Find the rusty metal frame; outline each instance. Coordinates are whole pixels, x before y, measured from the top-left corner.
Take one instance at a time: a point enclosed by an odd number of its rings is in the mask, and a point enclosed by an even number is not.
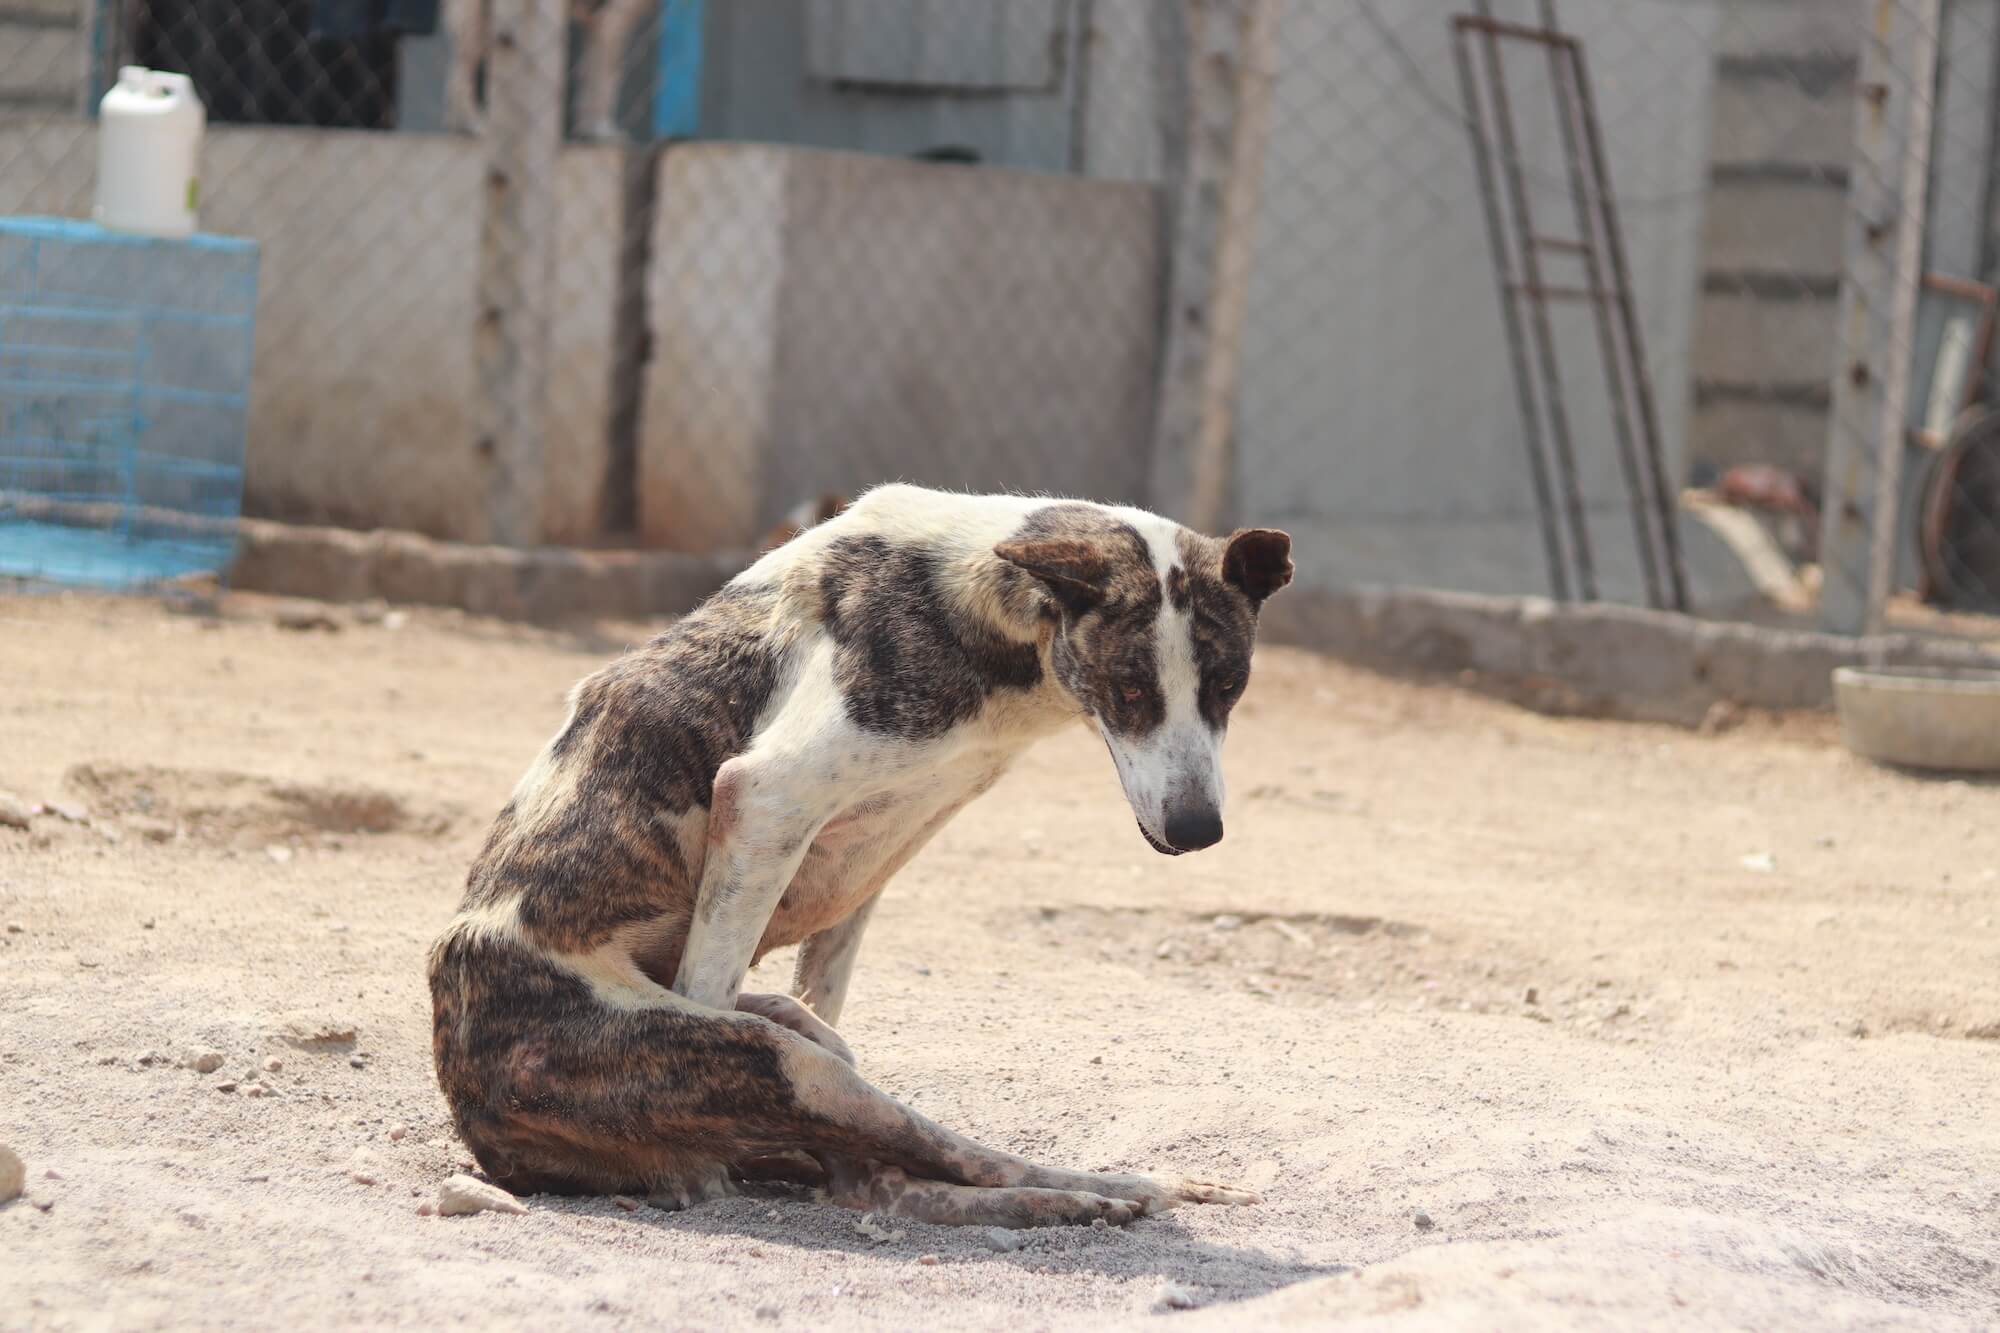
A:
[[[1926,603],[1952,594],[1953,581],[1945,555],[1948,522],[1963,456],[1981,424],[1977,411],[1985,401],[1985,383],[1995,335],[1996,310],[2000,310],[2000,290],[1980,282],[1934,273],[1925,273],[1921,283],[1927,289],[1975,304],[1981,312],[1958,401],[1956,418],[1948,434],[1941,439],[1922,429],[1911,430],[1911,442],[1934,452],[1934,462],[1917,515],[1919,558],[1917,596]]]
[[[1650,375],[1645,360],[1619,221],[1581,41],[1559,29],[1553,0],[1540,0],[1540,28],[1496,19],[1487,0],[1474,0],[1476,12],[1452,18],[1453,42],[1498,283],[1503,319],[1555,597],[1597,599],[1597,583],[1560,365],[1547,307],[1551,300],[1583,301],[1591,307],[1647,599],[1654,606],[1686,610],[1687,590],[1673,494],[1667,482]],[[1545,49],[1577,233],[1575,237],[1546,236],[1535,225],[1518,146],[1501,45],[1512,40]],[[1540,253],[1568,253],[1582,260],[1583,287],[1546,283],[1541,274]],[[1472,47],[1483,54],[1485,93],[1474,73]],[[1493,182],[1503,181],[1505,205]]]
[[[1930,271],[1921,278],[1923,289],[1959,299],[1977,307],[1979,311],[1975,334],[1957,404],[1958,418],[1981,401],[1995,329],[1996,307],[2000,307],[2000,291],[1984,283]],[[1912,442],[1935,451],[1944,448],[1948,440],[1921,428],[1912,428],[1909,433]]]

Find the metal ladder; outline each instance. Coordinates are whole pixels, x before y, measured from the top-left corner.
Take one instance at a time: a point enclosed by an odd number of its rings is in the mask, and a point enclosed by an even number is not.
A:
[[[1648,600],[1652,607],[1686,611],[1687,589],[1673,497],[1665,476],[1655,408],[1600,129],[1580,40],[1558,30],[1554,0],[1540,0],[1540,27],[1495,19],[1488,0],[1475,0],[1473,13],[1452,18],[1454,51],[1499,287],[1500,303],[1553,595],[1560,600],[1598,600],[1599,592],[1557,346],[1547,308],[1552,301],[1586,301],[1593,311],[1615,436]],[[1574,217],[1575,237],[1548,236],[1537,231],[1519,148],[1501,47],[1509,42],[1545,49]],[[1585,279],[1580,287],[1545,282],[1542,258],[1556,253],[1578,259]],[[1474,67],[1475,47],[1482,58],[1484,85]]]

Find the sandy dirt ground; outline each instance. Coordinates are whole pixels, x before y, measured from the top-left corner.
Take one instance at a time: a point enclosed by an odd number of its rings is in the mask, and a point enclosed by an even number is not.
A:
[[[487,821],[561,715],[565,688],[639,631],[543,632],[430,613],[309,616],[241,596],[206,617],[144,603],[71,597],[0,601],[0,789],[66,809],[0,831],[0,1138],[27,1162],[27,1195],[0,1208],[0,1328],[288,1327],[745,1328],[1449,1327],[1970,1328],[2000,1326],[2000,788],[1887,773],[1844,754],[1827,719],[1749,719],[1723,736],[1538,717],[1451,689],[1379,679],[1289,651],[1265,650],[1229,743],[1229,838],[1213,852],[1168,861],[1140,842],[1100,745],[1082,732],[1047,743],[942,835],[892,887],[865,944],[843,1030],[875,1081],[963,1132],[1057,1164],[1179,1172],[1261,1188],[1262,1207],[1179,1210],[1123,1228],[1004,1233],[874,1222],[780,1191],[674,1212],[535,1198],[525,1216],[421,1216],[463,1158],[431,1078],[424,960]],[[778,954],[751,984],[782,989],[791,960]]]

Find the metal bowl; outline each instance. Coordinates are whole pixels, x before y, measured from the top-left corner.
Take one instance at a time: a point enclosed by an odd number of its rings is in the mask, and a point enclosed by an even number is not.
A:
[[[2000,670],[1925,668],[1872,669],[1843,667],[1833,673],[1836,705],[1845,744],[1853,752],[1879,762],[1921,769],[1961,772],[2000,772]]]

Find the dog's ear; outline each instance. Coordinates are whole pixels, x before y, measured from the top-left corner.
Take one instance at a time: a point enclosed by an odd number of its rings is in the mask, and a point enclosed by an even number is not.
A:
[[[1222,563],[1224,580],[1242,591],[1255,603],[1260,603],[1291,581],[1295,569],[1290,558],[1291,540],[1286,532],[1267,529],[1246,529],[1235,532],[1228,540]]]
[[[1087,540],[1069,536],[1003,542],[994,548],[995,556],[1035,577],[1071,614],[1080,614],[1102,601],[1111,569],[1109,559],[1099,547]]]

